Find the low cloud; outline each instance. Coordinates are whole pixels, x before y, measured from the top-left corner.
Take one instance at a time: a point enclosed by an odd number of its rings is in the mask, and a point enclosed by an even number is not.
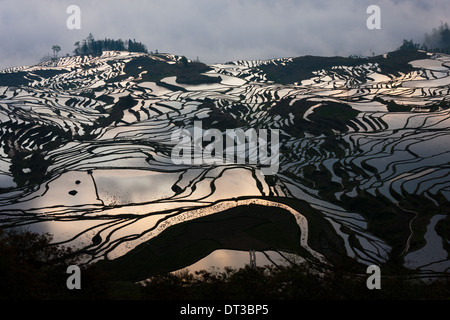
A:
[[[58,44],[62,49],[60,55],[72,54],[75,42],[84,39],[91,33],[97,38],[111,38],[134,39],[147,45],[147,49],[186,55],[190,58],[198,57],[206,63],[223,62],[239,59],[266,59],[275,57],[298,56],[309,54],[322,55],[378,54],[395,49],[405,39],[413,39],[418,42],[422,42],[424,34],[436,27],[450,15],[450,5],[447,0],[423,1],[390,0],[374,1],[348,0],[339,1],[327,0],[322,1],[272,0],[158,0],[146,1],[140,0],[126,1],[122,0],[70,1],[48,0],[41,1],[29,0],[18,0],[12,1],[0,0],[0,69],[14,66],[36,64],[42,56],[51,53],[51,45]],[[366,10],[370,4],[377,4],[381,10],[381,30],[368,30],[366,26],[367,15]],[[66,25],[67,15],[66,10],[71,3],[81,7],[81,30],[69,30]]]

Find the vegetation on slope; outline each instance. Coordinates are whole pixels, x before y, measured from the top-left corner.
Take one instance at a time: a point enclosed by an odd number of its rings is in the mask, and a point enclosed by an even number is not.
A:
[[[250,300],[255,299],[266,300],[361,300],[365,299],[412,300],[422,299],[433,300],[450,300],[448,289],[450,278],[437,279],[433,281],[424,281],[409,277],[405,274],[382,274],[380,290],[369,290],[366,285],[368,274],[363,270],[359,273],[350,272],[346,269],[338,267],[326,268],[317,265],[299,264],[282,267],[247,267],[239,269],[228,268],[222,271],[201,271],[193,273],[183,272],[158,274],[141,283],[114,280],[108,272],[95,265],[81,268],[81,290],[69,290],[65,284],[69,275],[66,271],[68,266],[77,262],[70,249],[51,245],[51,238],[50,234],[40,235],[28,232],[10,232],[0,236],[0,299],[69,300],[102,300],[106,299],[137,300]]]
[[[338,66],[347,66],[352,67],[372,63],[376,63],[383,74],[397,76],[401,73],[406,73],[416,70],[408,62],[421,59],[428,57],[425,51],[436,52],[449,53],[450,47],[450,30],[448,24],[442,22],[438,28],[434,28],[430,34],[426,33],[422,44],[416,43],[412,40],[404,40],[399,48],[385,55],[381,55],[370,57],[362,57],[356,56],[342,57],[338,56],[332,57],[306,56],[293,58],[292,62],[284,64],[269,64],[258,67],[265,72],[267,79],[282,84],[290,84],[304,80],[310,79],[315,76],[313,72],[324,70],[329,70],[333,67]],[[365,81],[364,77],[359,78],[355,75],[358,80]]]
[[[383,74],[390,75],[390,74],[398,76],[400,72],[405,73],[415,70],[409,63],[410,61],[427,58],[426,52],[415,50],[397,50],[387,54],[386,56],[382,55],[371,57],[330,57],[304,56],[295,58],[284,65],[278,64],[269,64],[258,67],[264,71],[268,79],[277,83],[284,84],[300,83],[303,80],[311,79],[316,76],[314,73],[322,70],[331,70],[332,67],[341,66],[354,67],[373,63],[377,64]],[[354,78],[364,83],[367,79],[361,75],[355,74]]]
[[[89,55],[98,56],[102,55],[103,51],[121,51],[138,52],[142,52],[147,53],[146,45],[131,39],[124,41],[121,39],[116,40],[106,38],[102,40],[95,40],[91,33],[87,38],[81,41],[77,41],[75,44],[74,55]]]

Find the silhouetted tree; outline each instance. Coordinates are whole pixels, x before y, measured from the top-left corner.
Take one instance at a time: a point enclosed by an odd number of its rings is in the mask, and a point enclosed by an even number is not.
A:
[[[83,41],[83,43],[81,47],[81,54],[85,55],[89,53],[89,49],[86,41]]]
[[[60,50],[61,52],[61,47],[57,45],[53,45],[52,48],[54,56],[55,60],[56,59],[59,52]]]
[[[66,285],[68,277],[67,266],[80,263],[79,257],[72,248],[58,245],[52,244],[52,235],[47,233],[43,234],[18,230],[3,232],[0,228],[0,299],[37,299],[41,300],[50,299],[100,299],[109,298],[106,286],[109,276],[94,266],[80,266],[82,275],[82,290],[69,290]]]
[[[75,47],[74,51],[73,51],[75,55],[79,55],[81,54],[80,43],[78,40],[74,45]]]
[[[450,52],[450,31],[449,27],[447,23],[441,23],[441,24],[438,28],[434,28],[430,34],[427,33],[424,35],[423,48],[430,51],[448,53]]]
[[[38,234],[27,231],[21,232],[15,231],[11,231],[0,236],[0,289],[0,298],[45,298],[55,293],[53,285],[56,279],[61,280],[63,285],[65,284],[64,275],[66,264],[75,261],[70,259],[72,252],[70,248],[59,247],[50,245],[52,238],[49,234]]]
[[[420,44],[416,43],[411,39],[410,41],[404,39],[402,44],[399,48],[399,50],[418,50],[420,48]]]
[[[120,39],[116,40],[112,39],[96,40],[91,33],[86,39],[82,41],[82,46],[79,41],[75,43],[75,47],[74,52],[75,55],[88,55],[98,56],[102,55],[103,51],[118,51],[141,52],[147,53],[145,45],[141,43],[131,39],[125,42]]]

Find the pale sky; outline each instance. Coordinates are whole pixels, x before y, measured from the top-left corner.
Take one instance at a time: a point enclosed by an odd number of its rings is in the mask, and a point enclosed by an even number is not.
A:
[[[380,54],[397,49],[403,39],[413,39],[417,42],[423,42],[423,35],[447,20],[450,15],[450,0],[303,0],[90,0],[0,0],[0,69],[16,66],[37,64],[44,55],[52,53],[51,45],[59,45],[62,49],[59,55],[72,54],[75,42],[84,39],[91,33],[97,38],[134,39],[145,44],[149,50],[184,55],[191,59],[199,58],[206,63],[217,63],[243,59],[264,59],[310,55],[330,56],[335,55],[347,56],[353,54],[363,55]],[[73,31],[67,27],[66,22],[70,15],[66,12],[69,5],[79,5],[81,28]],[[377,5],[380,9],[380,29],[368,30],[366,23],[370,15],[366,11],[369,5]]]

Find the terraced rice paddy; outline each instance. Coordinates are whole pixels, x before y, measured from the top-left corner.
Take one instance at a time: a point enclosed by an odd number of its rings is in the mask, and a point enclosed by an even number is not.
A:
[[[294,215],[302,235],[297,244],[312,254],[307,258],[332,261],[325,249],[311,239],[312,224],[329,224],[339,238],[345,255],[365,264],[382,264],[395,255],[402,256],[406,267],[424,272],[448,272],[450,261],[448,257],[449,235],[431,227],[440,223],[442,231],[447,226],[450,195],[450,111],[441,103],[450,97],[450,56],[430,56],[410,62],[416,69],[410,72],[396,74],[388,72],[372,61],[352,66],[339,66],[315,70],[312,77],[288,84],[276,83],[264,71],[264,66],[288,66],[294,61],[290,58],[265,61],[240,61],[212,65],[203,75],[222,78],[220,82],[192,84],[178,83],[176,75],[168,74],[156,79],[148,60],[176,67],[178,56],[166,54],[153,55],[119,52],[106,52],[100,57],[68,57],[34,66],[4,70],[0,75],[0,225],[6,228],[24,228],[54,234],[54,243],[73,246],[84,253],[86,263],[121,257],[176,224],[251,203],[282,208]],[[170,152],[175,145],[170,136],[179,129],[192,129],[194,121],[202,121],[204,128],[278,129],[280,133],[280,166],[275,176],[263,176],[260,166],[251,164],[197,165],[174,165]],[[285,204],[282,199],[304,200],[321,219],[312,222],[297,208]],[[370,209],[355,205],[356,199],[385,201],[386,206]],[[129,64],[139,58],[143,61],[133,73]],[[432,246],[437,254],[426,254],[428,246]],[[421,199],[423,206],[417,206],[412,199]],[[403,109],[392,111],[389,103]]]

